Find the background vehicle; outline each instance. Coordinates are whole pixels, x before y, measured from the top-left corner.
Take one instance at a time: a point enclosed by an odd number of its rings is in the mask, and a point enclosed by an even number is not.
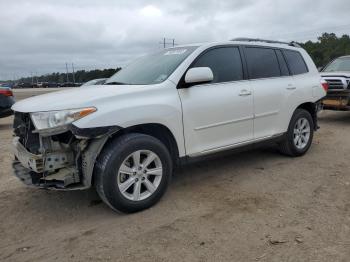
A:
[[[15,101],[13,95],[13,93],[10,87],[2,86],[0,84],[0,118],[6,117],[12,115],[13,113],[12,109],[11,108]]]
[[[321,75],[326,82],[327,82],[329,86],[326,98],[322,101],[324,109],[337,110],[350,110],[350,56],[343,56],[334,60],[330,63],[321,71]]]
[[[61,87],[76,87],[81,85],[78,83],[69,82],[65,82],[63,83],[59,83],[58,86]]]
[[[42,88],[53,88],[58,87],[58,84],[53,82],[39,82],[37,85],[37,87]]]
[[[16,156],[13,166],[15,173],[24,183],[41,187],[69,190],[89,188],[93,185],[104,202],[114,209],[125,212],[134,212],[153,206],[166,191],[174,168],[183,161],[192,158],[267,141],[278,144],[282,153],[292,156],[300,156],[306,153],[312,144],[313,133],[317,128],[317,110],[319,101],[326,93],[321,84],[321,78],[313,62],[306,52],[294,44],[255,39],[241,39],[225,42],[183,46],[163,50],[139,59],[107,80],[105,85],[83,89],[72,89],[31,98],[16,103],[13,107],[15,112],[13,150]]]
[[[97,85],[101,85],[105,83],[107,79],[108,78],[99,78],[101,79],[97,79],[91,80],[83,84],[82,86],[86,86]]]
[[[20,82],[20,83],[15,84],[14,88],[33,88],[34,86],[33,84],[24,82]]]

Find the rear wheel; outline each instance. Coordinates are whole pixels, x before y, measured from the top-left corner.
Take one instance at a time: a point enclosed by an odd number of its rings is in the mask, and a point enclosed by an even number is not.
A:
[[[116,210],[127,213],[139,211],[148,208],[157,203],[166,190],[172,174],[172,160],[169,152],[163,143],[154,137],[142,134],[127,134],[120,137],[113,141],[103,150],[96,163],[95,175],[96,189],[102,200],[111,207]]]
[[[299,156],[303,155],[307,152],[311,145],[313,137],[314,127],[314,123],[312,117],[309,112],[303,109],[297,109],[294,113],[289,125],[288,131],[287,131],[285,139],[279,145],[281,153],[291,156]]]

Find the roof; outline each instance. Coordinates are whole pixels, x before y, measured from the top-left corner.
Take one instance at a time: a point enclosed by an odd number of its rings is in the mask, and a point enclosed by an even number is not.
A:
[[[260,42],[274,44],[281,44],[296,47],[301,47],[300,45],[293,41],[291,42],[285,42],[273,40],[269,40],[256,38],[235,38],[230,41],[250,42]]]
[[[296,48],[300,48],[302,47],[295,42],[285,42],[272,40],[268,40],[255,38],[234,38],[234,39],[227,41],[208,42],[200,43],[186,44],[182,45],[178,45],[174,47],[167,48],[167,49],[193,46],[202,47],[208,47],[218,45],[226,45],[233,44],[233,42],[237,44],[246,45],[260,45],[272,47],[283,48],[288,48],[292,49]]]

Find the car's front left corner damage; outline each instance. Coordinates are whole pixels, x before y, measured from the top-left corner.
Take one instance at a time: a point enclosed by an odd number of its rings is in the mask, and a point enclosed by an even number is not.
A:
[[[13,169],[16,176],[23,182],[28,185],[44,188],[63,190],[85,189],[90,187],[92,178],[95,161],[107,140],[114,133],[121,128],[116,126],[110,127],[88,128],[78,128],[72,124],[60,132],[54,131],[37,132],[30,118],[29,114],[15,112],[14,135],[12,146],[15,157],[13,164]]]

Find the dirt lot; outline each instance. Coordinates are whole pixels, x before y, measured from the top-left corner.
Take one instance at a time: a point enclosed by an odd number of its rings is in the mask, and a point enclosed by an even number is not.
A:
[[[171,187],[159,204],[149,210],[131,215],[123,215],[115,213],[98,200],[94,192],[54,192],[27,188],[12,175],[10,146],[12,118],[0,119],[0,130],[0,260],[5,261],[156,261],[229,261],[350,261],[350,136],[350,112],[321,112],[320,131],[316,133],[313,145],[308,154],[300,158],[290,158],[279,155],[274,149],[264,149],[237,154],[195,164],[176,172]]]

